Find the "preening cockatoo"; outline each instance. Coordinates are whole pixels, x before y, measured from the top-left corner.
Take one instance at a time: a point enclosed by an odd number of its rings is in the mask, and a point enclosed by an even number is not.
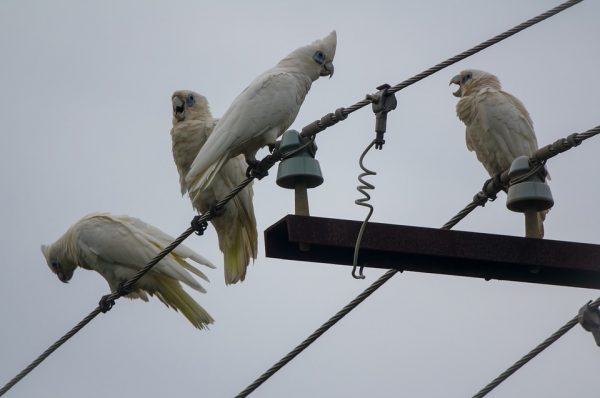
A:
[[[112,292],[117,291],[119,284],[130,279],[151,259],[175,239],[155,227],[135,218],[123,215],[118,216],[107,213],[94,213],[84,217],[71,226],[57,241],[48,246],[42,245],[41,249],[50,268],[62,282],[68,283],[77,267],[96,271],[105,278]],[[185,292],[179,281],[204,294],[205,290],[192,276],[193,274],[207,281],[207,277],[199,270],[186,261],[187,259],[214,269],[210,261],[183,245],[179,246],[157,264],[134,285],[134,291],[126,296],[130,298],[139,298],[148,302],[148,295],[155,295],[166,305],[179,311],[197,328],[202,329],[213,321],[212,317]]]
[[[193,190],[203,190],[210,185],[221,168],[227,160],[243,153],[249,165],[256,165],[255,155],[260,148],[275,141],[294,121],[313,81],[317,80],[320,76],[333,75],[334,69],[332,62],[335,54],[337,41],[336,32],[332,31],[328,36],[293,51],[276,65],[259,76],[242,92],[236,98],[216,125],[214,130],[194,160],[186,179],[187,186]]]
[[[533,127],[533,123],[528,112],[521,101],[507,92],[501,90],[499,79],[495,76],[484,71],[471,69],[463,71],[452,78],[451,83],[459,85],[459,89],[453,94],[460,98],[456,107],[458,117],[466,126],[466,143],[469,151],[475,151],[478,159],[492,177],[509,168],[516,157],[524,155],[529,157],[539,148]],[[531,237],[542,238],[544,234],[543,223],[546,211],[537,213],[525,213],[526,219],[526,236]]]
[[[225,283],[230,284],[244,280],[249,261],[257,257],[257,229],[252,201],[253,193],[251,183],[234,197],[223,209],[223,213],[211,220],[218,234],[219,246],[224,255]],[[171,131],[173,156],[179,175],[182,195],[189,190],[185,178],[194,159],[209,137],[218,121],[212,117],[206,98],[192,91],[175,91],[172,96],[173,116],[173,127]],[[246,178],[246,166],[243,155],[239,155],[228,160],[215,175],[212,184],[202,191],[191,189],[189,194],[193,207],[203,214],[227,195]]]

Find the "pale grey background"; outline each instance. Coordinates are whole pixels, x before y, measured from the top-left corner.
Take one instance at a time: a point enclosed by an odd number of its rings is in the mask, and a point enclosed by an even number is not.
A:
[[[559,3],[545,0],[381,1],[219,1],[4,1],[0,3],[0,119],[1,245],[3,276],[0,280],[0,381],[2,385],[95,307],[100,296],[107,293],[107,283],[95,273],[79,270],[69,285],[61,284],[46,266],[38,246],[54,240],[81,216],[98,210],[137,216],[176,236],[186,228],[193,214],[189,201],[181,196],[170,150],[170,95],[176,89],[193,89],[208,97],[215,117],[221,115],[234,97],[256,76],[295,48],[337,29],[338,41],[334,79],[315,82],[293,127],[298,128],[337,108],[355,103],[381,83],[395,84]],[[265,259],[261,232],[293,209],[292,193],[276,186],[272,175],[255,185],[255,207],[261,239],[259,256],[242,285],[225,288],[221,268],[209,271],[208,294],[192,294],[217,320],[209,332],[196,330],[180,315],[157,302],[120,300],[111,312],[96,319],[6,395],[12,397],[230,397],[240,391],[384,272],[367,269],[367,281],[352,280],[349,267]],[[569,319],[586,301],[599,295],[594,290],[406,273],[394,278],[299,357],[254,393],[255,397],[469,397]],[[463,68],[479,68],[498,74],[506,90],[518,96],[531,112],[540,144],[599,125],[600,59],[598,53],[600,2],[589,0],[398,93],[398,109],[390,115],[385,149],[368,155],[366,164],[376,171],[373,221],[439,227],[471,200],[487,176],[473,154],[465,149],[463,124],[456,118],[449,79]],[[577,327],[495,391],[489,397],[597,397],[600,353],[590,334]],[[550,239],[600,243],[597,138],[549,162],[556,205],[547,217],[546,236]],[[355,206],[359,154],[373,137],[374,116],[367,107],[318,137],[319,160],[327,181],[310,194],[313,215],[362,220],[367,209]],[[497,201],[475,211],[457,229],[514,235],[522,235],[523,216],[506,211],[502,194]],[[203,238],[191,237],[186,243],[217,263],[222,260],[212,228]]]

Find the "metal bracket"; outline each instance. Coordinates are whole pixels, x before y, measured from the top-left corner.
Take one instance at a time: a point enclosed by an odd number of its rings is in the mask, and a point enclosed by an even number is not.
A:
[[[590,301],[583,306],[579,311],[578,316],[578,320],[582,327],[587,331],[591,332],[594,338],[597,345],[600,346],[600,310],[597,305],[593,307],[589,305],[593,302]]]
[[[397,100],[394,93],[389,93],[388,90],[391,86],[388,84],[384,84],[377,87],[379,91],[376,93],[367,95],[366,98],[372,102],[372,107],[373,111],[376,115],[376,123],[375,127],[376,137],[375,149],[382,149],[385,142],[383,138],[386,131],[387,119],[387,113],[395,109],[397,105]]]

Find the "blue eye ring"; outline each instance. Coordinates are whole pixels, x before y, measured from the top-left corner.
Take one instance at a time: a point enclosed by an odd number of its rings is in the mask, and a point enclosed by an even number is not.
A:
[[[472,78],[472,74],[470,72],[465,74],[462,80],[462,83],[465,83]]]
[[[195,103],[195,98],[193,94],[190,94],[186,99],[186,103],[188,107],[192,107]]]
[[[325,61],[325,54],[321,51],[316,51],[313,56],[313,60],[320,65],[322,65]]]

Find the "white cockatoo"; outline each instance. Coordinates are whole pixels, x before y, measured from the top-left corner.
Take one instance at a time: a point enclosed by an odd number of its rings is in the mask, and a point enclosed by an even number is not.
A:
[[[206,97],[192,91],[182,90],[172,94],[173,124],[171,131],[173,157],[178,170],[182,195],[188,193],[194,208],[201,213],[205,213],[228,194],[245,179],[246,164],[242,155],[230,158],[216,174],[211,185],[202,191],[188,189],[185,178],[194,159],[205,143],[215,127],[217,120],[212,117]],[[232,284],[244,280],[249,261],[257,257],[257,229],[252,200],[253,192],[251,183],[236,195],[223,209],[221,214],[211,220],[219,238],[219,246],[224,255],[225,284]]]
[[[293,123],[313,81],[317,80],[320,76],[333,75],[334,69],[332,62],[335,54],[337,41],[336,31],[332,31],[329,35],[306,46],[300,47],[281,60],[277,65],[259,76],[243,91],[238,95],[218,122],[210,136],[194,160],[186,179],[187,186],[193,190],[203,190],[210,184],[227,160],[243,153],[247,162],[251,166],[256,165],[256,152],[265,145],[275,143],[276,139]]]
[[[77,266],[97,272],[105,278],[112,292],[117,290],[120,284],[130,279],[151,259],[175,239],[155,227],[135,218],[123,215],[114,215],[107,213],[94,213],[84,217],[71,226],[57,241],[48,246],[42,245],[41,249],[51,270],[65,283],[71,279]],[[166,305],[179,311],[197,328],[201,329],[213,322],[213,318],[182,289],[181,282],[200,292],[205,293],[205,289],[191,276],[193,274],[207,281],[207,277],[199,270],[185,260],[188,259],[214,269],[210,261],[183,245],[180,245],[157,264],[134,285],[134,290],[125,297],[138,298],[148,302],[148,295],[155,295]]]
[[[524,155],[529,157],[539,148],[533,127],[533,123],[528,112],[521,101],[512,95],[502,90],[499,80],[496,76],[481,70],[469,69],[453,77],[450,83],[460,85],[454,95],[460,98],[456,107],[456,111],[459,118],[466,126],[466,143],[469,151],[474,151],[478,159],[492,177],[508,169],[515,158]],[[536,213],[526,213],[526,236],[540,238],[544,236],[543,221],[547,211]]]

